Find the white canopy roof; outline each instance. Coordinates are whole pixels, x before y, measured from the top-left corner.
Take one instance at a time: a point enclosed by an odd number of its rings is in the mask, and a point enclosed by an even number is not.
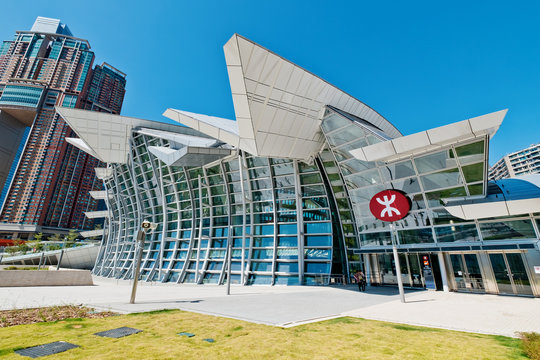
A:
[[[164,115],[170,118],[255,155],[260,156],[307,159],[316,155],[321,149],[324,143],[324,137],[320,129],[322,113],[325,105],[331,105],[364,119],[380,128],[391,137],[401,136],[398,130],[378,113],[358,100],[313,74],[236,33],[225,45],[224,49],[237,122],[218,118],[171,109],[166,110]]]

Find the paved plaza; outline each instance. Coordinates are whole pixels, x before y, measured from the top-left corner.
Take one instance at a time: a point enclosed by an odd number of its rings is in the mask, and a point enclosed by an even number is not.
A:
[[[369,287],[365,293],[358,292],[356,286],[323,287],[305,286],[247,286],[231,286],[231,296],[226,296],[226,286],[194,285],[141,284],[138,289],[136,304],[129,304],[131,287],[129,281],[115,281],[95,278],[95,286],[59,287],[34,287],[0,288],[0,310],[70,304],[81,304],[99,309],[125,313],[141,312],[164,309],[175,309],[239,319],[251,322],[287,327],[309,322],[343,316],[349,316],[400,323],[480,333],[514,336],[520,331],[540,331],[540,299],[475,294],[451,293],[428,291],[406,291],[406,304],[401,303],[396,289],[388,287]]]

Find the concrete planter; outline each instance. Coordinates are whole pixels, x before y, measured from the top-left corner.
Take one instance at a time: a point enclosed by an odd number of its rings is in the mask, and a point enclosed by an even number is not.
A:
[[[0,270],[0,287],[22,287],[45,286],[84,286],[93,285],[91,274],[90,270],[62,270],[58,271],[52,270],[47,271],[37,270]]]

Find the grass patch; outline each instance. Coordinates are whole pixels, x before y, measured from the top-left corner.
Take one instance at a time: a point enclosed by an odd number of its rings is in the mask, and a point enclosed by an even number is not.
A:
[[[443,359],[527,359],[520,348],[514,346],[516,340],[502,337],[436,329],[435,331],[419,331],[420,327],[396,328],[396,324],[347,317],[303,325],[291,328],[281,328],[207,315],[172,310],[172,311],[113,316],[100,319],[84,319],[69,321],[62,320],[43,326],[36,324],[9,327],[0,329],[0,349],[4,349],[1,354],[5,359],[21,359],[18,355],[13,353],[13,349],[38,345],[54,341],[65,341],[77,344],[79,348],[55,355],[55,359],[162,359],[185,358],[208,359]],[[100,338],[91,334],[124,326],[133,327],[144,331],[121,339]],[[177,336],[178,332],[188,332],[196,334],[191,338]],[[206,337],[214,339],[214,343],[205,342]]]
[[[531,332],[527,333],[528,332],[524,332],[519,334],[522,341],[522,345],[525,352],[529,357],[531,359],[536,360],[540,360],[540,333]]]
[[[389,324],[389,327],[391,327],[398,330],[407,331],[429,332],[435,332],[440,331],[440,329],[424,327],[406,325],[402,324]]]

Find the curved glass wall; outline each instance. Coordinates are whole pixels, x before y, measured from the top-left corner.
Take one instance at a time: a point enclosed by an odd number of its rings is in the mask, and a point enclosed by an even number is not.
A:
[[[335,240],[336,228],[340,224],[336,203],[330,192],[335,183],[327,178],[335,173],[321,171],[322,162],[307,164],[300,161],[255,157],[248,154],[235,155],[202,167],[187,167],[167,166],[148,151],[149,146],[170,147],[170,141],[134,131],[131,141],[131,153],[128,165],[111,164],[112,175],[104,181],[109,195],[107,203],[111,215],[108,224],[108,234],[97,261],[94,274],[128,280],[133,274],[136,234],[142,221],[147,220],[157,224],[157,228],[146,236],[140,279],[150,281],[223,284],[226,280],[227,242],[232,241],[231,282],[243,284],[268,284],[284,285],[307,284],[328,284],[331,275],[333,259],[339,275],[343,276],[341,262],[346,262],[342,233],[340,228],[339,242]],[[353,218],[349,213],[347,222]]]

